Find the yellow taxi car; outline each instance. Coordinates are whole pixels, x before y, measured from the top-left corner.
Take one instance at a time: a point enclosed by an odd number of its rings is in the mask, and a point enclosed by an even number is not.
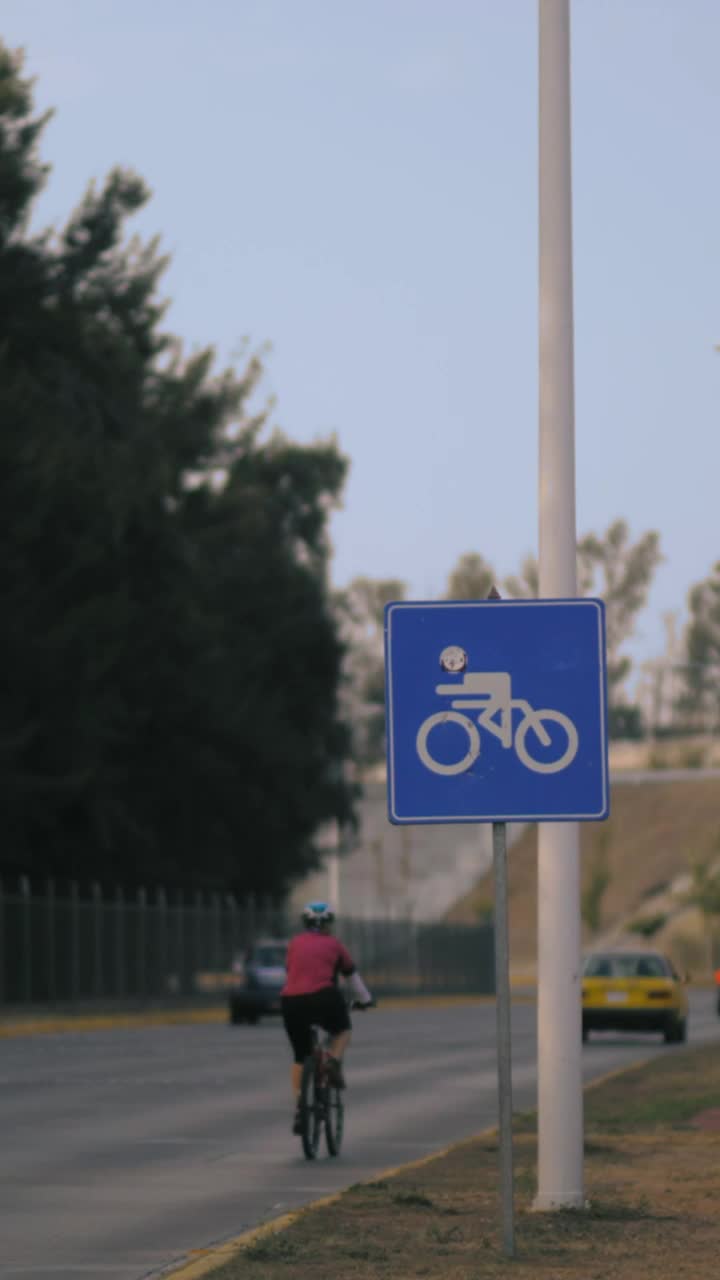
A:
[[[688,1001],[685,980],[678,974],[669,958],[658,951],[617,951],[593,952],[584,958],[582,982],[582,1038],[586,1042],[591,1031],[598,1030],[662,1032],[667,1043],[684,1042],[687,1037]]]

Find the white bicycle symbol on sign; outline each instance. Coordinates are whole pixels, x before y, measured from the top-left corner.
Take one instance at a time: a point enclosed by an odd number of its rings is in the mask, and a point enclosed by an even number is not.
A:
[[[481,740],[478,725],[500,739],[504,748],[514,748],[519,759],[528,769],[541,773],[556,773],[568,767],[578,751],[578,734],[574,722],[564,713],[551,708],[535,709],[526,700],[513,698],[511,691],[511,677],[509,672],[466,672],[461,683],[436,685],[436,694],[453,696],[452,710],[443,710],[430,715],[421,725],[416,738],[416,748],[421,761],[432,772],[444,775],[456,775],[469,769],[480,754]],[[469,742],[466,754],[455,763],[446,764],[434,759],[428,747],[428,740],[434,727],[453,722],[466,730]],[[553,761],[541,761],[531,756],[526,740],[531,729],[543,749],[551,745],[551,738],[544,723],[559,725],[568,741],[561,755]],[[513,734],[512,708],[520,709],[524,714]],[[481,711],[476,722],[456,708]],[[492,718],[499,713],[499,721]]]

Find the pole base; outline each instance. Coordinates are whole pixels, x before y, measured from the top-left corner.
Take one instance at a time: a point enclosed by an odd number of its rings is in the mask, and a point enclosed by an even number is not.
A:
[[[531,1205],[531,1212],[551,1212],[563,1210],[573,1210],[584,1211],[589,1209],[590,1203],[584,1196],[582,1192],[553,1193],[537,1194]]]

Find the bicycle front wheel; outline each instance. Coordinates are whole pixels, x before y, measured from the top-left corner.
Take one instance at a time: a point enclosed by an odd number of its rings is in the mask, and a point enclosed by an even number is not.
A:
[[[569,766],[577,753],[578,745],[578,733],[573,721],[563,713],[550,709],[542,709],[525,716],[516,732],[514,745],[518,757],[525,766],[533,771],[548,774],[558,772]],[[548,735],[544,724],[550,724],[560,727],[559,740],[555,747],[557,758],[548,760],[530,754],[526,741],[529,730],[533,730],[533,749],[537,751],[541,745],[541,741],[537,726],[543,729],[547,739]]]
[[[331,1086],[327,1086],[326,1093],[325,1118],[324,1118],[326,1142],[328,1151],[331,1156],[339,1155],[342,1142],[344,1125],[344,1106],[342,1092]]]
[[[316,1062],[314,1055],[306,1058],[303,1067],[300,1096],[301,1140],[304,1154],[307,1159],[315,1158],[319,1145],[323,1121],[322,1102],[316,1074]]]

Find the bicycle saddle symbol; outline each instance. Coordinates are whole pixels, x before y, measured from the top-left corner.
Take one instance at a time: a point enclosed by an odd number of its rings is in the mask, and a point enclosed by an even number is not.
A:
[[[528,769],[541,773],[556,773],[568,767],[576,755],[578,747],[578,733],[574,723],[566,714],[551,708],[535,709],[525,700],[512,697],[510,672],[466,672],[461,682],[437,685],[435,693],[451,697],[451,710],[442,710],[432,714],[421,724],[416,737],[416,750],[421,761],[432,772],[443,775],[457,775],[469,769],[480,754],[481,740],[478,726],[499,738],[504,749],[514,748],[518,758]],[[448,764],[438,761],[430,752],[428,741],[434,727],[453,722],[466,730],[468,741],[467,753],[458,761]],[[558,746],[567,741],[562,753],[554,760],[539,760],[531,754],[527,740],[531,732],[542,748],[548,748],[552,742],[544,724],[553,724],[560,727],[563,736]],[[512,709],[519,709],[523,714],[513,732]],[[474,719],[461,712],[469,710],[480,712]]]

